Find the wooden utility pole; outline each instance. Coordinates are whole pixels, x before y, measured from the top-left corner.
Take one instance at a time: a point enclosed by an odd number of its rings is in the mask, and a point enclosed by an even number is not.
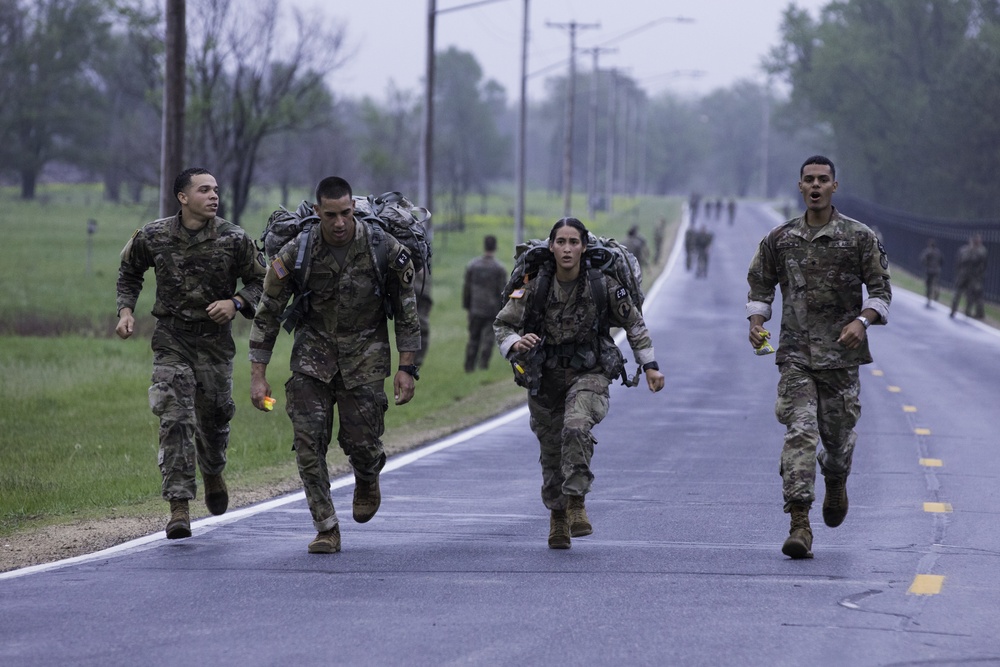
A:
[[[526,173],[526,160],[527,84],[527,73],[529,34],[528,30],[529,18],[529,0],[523,0],[523,16],[521,62],[520,95],[516,157],[516,175],[515,230],[514,239],[515,247],[524,241],[525,205]]]
[[[600,53],[614,53],[617,49],[595,47],[582,50],[593,55],[593,65],[591,83],[590,106],[588,117],[589,132],[588,139],[587,205],[590,218],[594,219],[597,197],[597,134],[598,99],[599,85],[600,81],[599,58]]]
[[[575,75],[576,33],[578,29],[599,28],[600,23],[584,24],[572,21],[568,23],[557,23],[547,22],[547,26],[568,30],[570,37],[570,49],[569,72],[567,83],[566,121],[565,136],[565,145],[563,167],[564,216],[571,215],[573,140],[573,132],[575,101]]]
[[[159,210],[160,218],[175,214],[179,205],[173,193],[173,180],[183,169],[185,93],[186,32],[186,0],[166,0],[165,70],[161,146],[160,202]]]

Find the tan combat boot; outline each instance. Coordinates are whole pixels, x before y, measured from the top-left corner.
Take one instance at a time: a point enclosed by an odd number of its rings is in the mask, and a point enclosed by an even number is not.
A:
[[[569,520],[567,510],[551,510],[550,527],[550,532],[548,538],[548,547],[554,549],[569,549],[571,545]]]
[[[584,496],[568,496],[567,512],[569,520],[571,537],[581,537],[593,534],[593,528],[586,511],[585,505]]]
[[[790,507],[791,523],[789,536],[785,541],[782,548],[782,553],[794,559],[812,558],[811,546],[813,537],[808,517],[810,506],[802,504],[795,504]]]
[[[308,552],[318,554],[329,554],[336,553],[341,551],[341,537],[339,523],[329,530],[319,532],[314,540],[308,545]]]
[[[183,499],[181,500],[170,500],[171,517],[166,526],[166,533],[167,539],[178,539],[191,537],[192,534],[190,524],[188,500]]]
[[[204,483],[205,503],[208,510],[214,515],[220,515],[225,513],[228,507],[229,498],[226,484],[221,473],[217,475],[203,474]]]
[[[353,517],[356,522],[361,523],[367,522],[375,515],[379,508],[381,499],[379,481],[377,475],[373,482],[367,482],[362,480],[356,476],[356,482],[353,499]]]
[[[846,479],[839,479],[825,478],[826,492],[822,509],[823,518],[826,525],[830,527],[836,527],[842,524],[848,512],[848,497],[846,491]]]

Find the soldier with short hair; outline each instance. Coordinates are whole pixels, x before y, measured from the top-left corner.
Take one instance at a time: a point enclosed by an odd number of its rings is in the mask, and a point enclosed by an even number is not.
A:
[[[483,255],[472,260],[467,264],[463,280],[462,308],[468,311],[468,329],[469,339],[466,347],[464,368],[467,373],[473,371],[478,363],[479,369],[487,369],[494,350],[495,340],[493,334],[492,325],[501,305],[501,296],[508,277],[507,270],[496,260],[497,240],[494,235],[486,235],[484,239],[484,250]]]
[[[156,295],[152,313],[157,318],[152,337],[153,370],[149,396],[150,408],[159,418],[159,465],[162,477],[162,497],[170,503],[171,517],[166,526],[167,539],[191,537],[189,501],[196,497],[196,462],[203,475],[206,506],[212,514],[223,514],[228,507],[228,490],[223,477],[230,430],[229,424],[236,410],[232,397],[232,374],[235,351],[230,322],[240,313],[251,319],[261,294],[265,267],[252,239],[241,228],[218,217],[219,190],[215,177],[203,168],[189,168],[176,177],[173,190],[181,208],[176,215],[150,222],[135,232],[122,251],[117,287],[118,321],[115,334],[125,340],[134,333],[135,321],[133,313],[147,270],[153,268],[156,279]],[[242,281],[243,289],[236,290],[238,280]]]
[[[930,308],[933,301],[937,299],[938,293],[938,282],[942,268],[943,258],[942,254],[934,238],[929,238],[926,246],[919,256],[919,260],[924,269],[925,275],[926,308]]]
[[[746,311],[749,322],[749,343],[757,349],[767,340],[763,324],[771,318],[776,286],[780,286],[782,297],[781,333],[775,361],[780,371],[775,412],[778,419],[786,428],[780,466],[783,483],[784,511],[792,516],[789,534],[781,551],[791,558],[812,558],[812,533],[808,517],[813,502],[817,461],[825,480],[824,521],[830,527],[840,526],[848,512],[846,481],[852,469],[852,457],[858,434],[853,430],[860,416],[859,365],[872,362],[866,331],[871,324],[886,324],[891,297],[889,266],[884,248],[871,228],[838,212],[831,202],[838,185],[833,163],[823,155],[807,158],[800,170],[799,188],[807,207],[805,214],[775,227],[761,241],[748,269],[749,294]]]
[[[988,252],[982,241],[981,234],[975,233],[970,236],[968,243],[960,248],[957,254],[957,273],[950,317],[954,317],[960,305],[963,292],[966,297],[966,303],[965,314],[970,317],[981,319],[985,316],[985,305],[983,300],[984,282],[987,263]]]
[[[315,240],[308,244],[305,231],[285,245],[267,268],[264,291],[250,334],[251,402],[259,409],[265,409],[264,400],[272,392],[265,375],[280,326],[280,318],[291,295],[308,293],[308,306],[295,327],[290,363],[292,376],[286,383],[286,410],[293,425],[293,448],[317,536],[308,546],[309,553],[335,553],[341,550],[341,530],[331,496],[327,453],[332,437],[334,406],[340,418],[337,439],[354,472],[353,519],[361,524],[370,520],[381,506],[379,475],[387,460],[381,439],[388,402],[383,380],[392,374],[386,300],[394,316],[394,330],[400,365],[392,378],[396,406],[411,401],[419,368],[413,363],[421,344],[414,283],[414,268],[408,250],[388,233],[355,218],[351,185],[340,177],[328,177],[319,183],[313,208],[320,221],[309,233]],[[292,269],[302,245],[308,249],[310,268],[304,285],[298,285]],[[383,277],[377,266],[374,246],[387,243],[388,267]]]
[[[650,391],[657,392],[664,387],[664,378],[655,360],[652,340],[639,310],[633,306],[627,290],[612,277],[600,274],[596,289],[590,271],[582,269],[582,258],[587,244],[588,230],[577,218],[563,218],[556,222],[549,235],[549,250],[554,254],[554,268],[545,266],[546,277],[530,280],[524,288],[513,292],[493,323],[497,342],[504,357],[513,360],[531,354],[540,366],[540,382],[529,394],[530,427],[539,440],[543,483],[541,492],[543,503],[550,511],[549,548],[570,549],[572,537],[588,535],[594,531],[583,502],[594,478],[590,465],[596,441],[591,430],[606,416],[609,405],[609,385],[622,371],[625,361],[610,335],[610,326],[624,328],[637,363],[641,364]],[[599,300],[594,289],[604,290],[607,294]]]

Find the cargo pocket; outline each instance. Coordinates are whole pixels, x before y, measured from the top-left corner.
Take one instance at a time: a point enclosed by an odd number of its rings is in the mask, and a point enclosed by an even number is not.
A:
[[[173,381],[177,371],[173,368],[167,367],[156,367],[153,371],[150,387],[148,391],[148,397],[150,408],[154,415],[161,417],[176,400],[173,385]]]

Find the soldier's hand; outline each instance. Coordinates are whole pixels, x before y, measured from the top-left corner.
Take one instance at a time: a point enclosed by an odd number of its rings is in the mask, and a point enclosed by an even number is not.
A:
[[[267,411],[264,405],[264,398],[270,396],[271,390],[270,386],[266,378],[258,374],[252,374],[250,386],[250,395],[252,404],[258,409],[262,411]]]
[[[752,324],[749,331],[749,341],[754,349],[758,348],[767,340],[766,331],[760,324]]]
[[[649,369],[645,372],[648,388],[655,393],[663,389],[665,385],[665,377],[659,370]]]
[[[115,330],[117,335],[123,339],[129,338],[134,332],[134,327],[135,321],[131,310],[127,308],[123,308],[120,314],[120,318]]]
[[[402,405],[408,402],[413,398],[415,385],[414,378],[410,374],[401,370],[396,372],[393,382],[395,405]]]
[[[851,350],[859,348],[866,337],[867,332],[863,324],[857,320],[853,320],[843,327],[837,342]]]
[[[205,310],[215,324],[225,324],[234,319],[237,311],[234,304],[231,299],[226,299],[213,302]]]
[[[514,352],[521,353],[529,351],[539,343],[541,339],[537,334],[531,333],[527,333],[518,340],[511,348]]]

